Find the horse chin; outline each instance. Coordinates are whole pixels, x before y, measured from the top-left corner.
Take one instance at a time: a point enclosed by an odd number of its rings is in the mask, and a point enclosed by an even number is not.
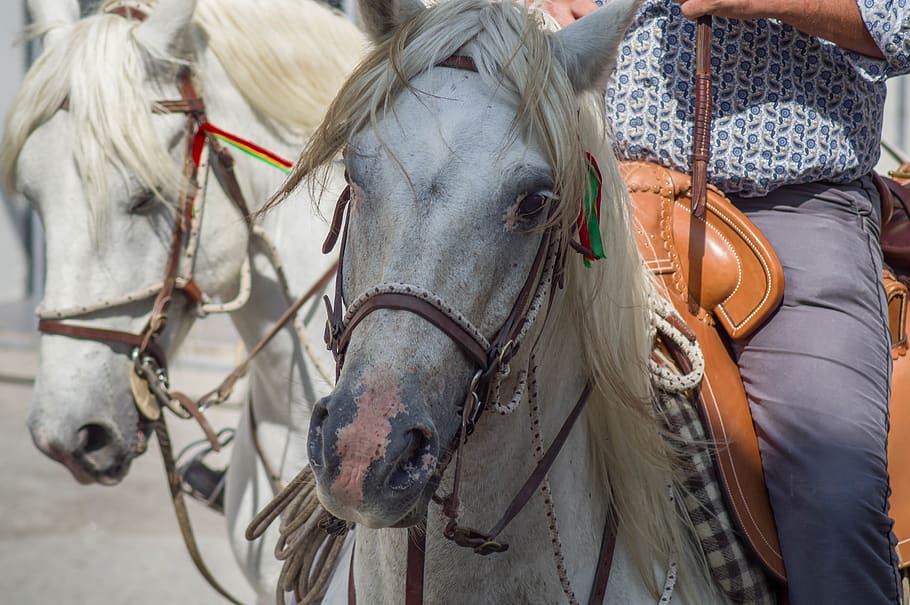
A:
[[[76,460],[68,457],[58,458],[51,457],[56,461],[63,465],[71,474],[76,481],[82,485],[88,485],[97,484],[105,486],[114,486],[119,484],[125,477],[128,473],[132,459],[128,458],[109,469],[106,469],[102,472],[94,472],[87,469]]]
[[[390,526],[394,528],[406,528],[425,523],[428,513],[429,504],[438,488],[440,479],[434,476],[427,484],[421,495],[415,503],[405,514],[402,518]]]

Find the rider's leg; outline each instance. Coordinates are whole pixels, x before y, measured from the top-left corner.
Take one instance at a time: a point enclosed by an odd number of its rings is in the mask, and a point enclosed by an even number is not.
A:
[[[781,308],[751,339],[738,344],[740,366],[755,421],[763,463],[790,584],[791,605],[893,605],[899,601],[900,590],[888,502],[889,491],[886,456],[891,359],[884,294],[881,284],[882,261],[878,243],[879,199],[869,177],[846,185],[821,184],[785,187],[762,198],[734,198],[735,202],[772,242],[785,270],[785,292]]]

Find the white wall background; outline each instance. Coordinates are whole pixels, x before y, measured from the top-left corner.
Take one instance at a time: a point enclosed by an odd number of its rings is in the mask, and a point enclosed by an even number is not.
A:
[[[904,161],[910,162],[910,75],[889,81],[889,95],[883,131],[883,140],[890,145],[897,148]],[[887,152],[883,152],[882,164],[886,163],[889,159]]]

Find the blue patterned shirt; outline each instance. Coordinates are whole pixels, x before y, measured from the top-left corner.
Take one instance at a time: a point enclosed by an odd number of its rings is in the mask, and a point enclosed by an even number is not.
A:
[[[713,99],[712,146],[709,180],[727,193],[758,197],[782,185],[822,181],[849,182],[872,170],[878,159],[887,77],[910,72],[910,0],[859,0],[859,7],[867,27],[886,59],[878,60],[848,51],[774,20],[741,21],[714,17],[712,56]],[[618,66],[607,89],[607,117],[616,138],[617,153],[621,158],[653,161],[684,172],[689,172],[694,102],[695,23],[683,17],[678,5],[671,0],[645,0],[619,51]]]

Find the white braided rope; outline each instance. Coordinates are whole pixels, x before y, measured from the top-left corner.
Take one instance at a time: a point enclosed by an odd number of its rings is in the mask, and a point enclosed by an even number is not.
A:
[[[658,297],[651,297],[650,323],[653,331],[670,340],[678,346],[688,360],[692,369],[688,374],[680,374],[669,366],[659,364],[652,359],[647,360],[653,383],[659,390],[669,393],[680,393],[697,387],[703,378],[705,366],[703,354],[697,342],[692,341],[678,328],[671,323],[667,318],[676,313],[670,303],[662,298]]]
[[[674,592],[678,576],[678,564],[674,559],[678,554],[673,551],[671,560],[668,566],[667,575],[665,581],[664,588],[658,601],[658,605],[668,605],[672,599]],[[676,498],[673,483],[668,481],[667,487],[667,491],[670,502],[675,505]]]
[[[430,304],[446,315],[470,335],[485,349],[489,349],[490,344],[486,337],[460,312],[456,310],[437,295],[419,286],[404,283],[390,282],[380,284],[372,287],[360,295],[349,305],[344,317],[343,325],[348,325],[353,317],[368,300],[378,295],[385,294],[405,294],[422,300]]]
[[[251,232],[258,242],[263,248],[270,262],[285,290],[290,291],[289,285],[277,245],[274,243],[269,235],[262,226],[257,224],[252,226]]]
[[[190,211],[189,231],[184,248],[183,254],[179,261],[177,275],[193,276],[195,264],[196,254],[198,247],[210,179],[209,163],[210,157],[209,145],[205,145],[202,149],[194,183],[197,189]],[[200,175],[203,175],[200,186]]]
[[[516,380],[515,389],[511,398],[508,403],[504,404],[501,401],[501,388],[502,382],[498,379],[494,387],[495,391],[492,400],[492,408],[498,413],[502,415],[508,415],[515,411],[526,395],[528,382],[528,371],[525,369],[521,369]]]
[[[671,601],[673,596],[678,575],[678,565],[676,561],[670,563],[668,569],[664,589],[658,602],[658,605],[668,605]]]
[[[208,298],[204,296],[203,301],[197,308],[197,316],[204,317],[210,314],[229,313],[242,309],[248,303],[252,290],[251,267],[250,255],[245,257],[240,269],[240,282],[238,286],[237,294],[234,299],[221,303],[208,303],[204,301]]]
[[[155,297],[164,285],[163,280],[152,285],[135,290],[125,294],[89,304],[80,304],[55,308],[50,308],[42,304],[37,307],[36,314],[39,319],[66,319],[149,299]],[[189,280],[183,277],[178,277],[176,281],[177,288],[185,287]]]

